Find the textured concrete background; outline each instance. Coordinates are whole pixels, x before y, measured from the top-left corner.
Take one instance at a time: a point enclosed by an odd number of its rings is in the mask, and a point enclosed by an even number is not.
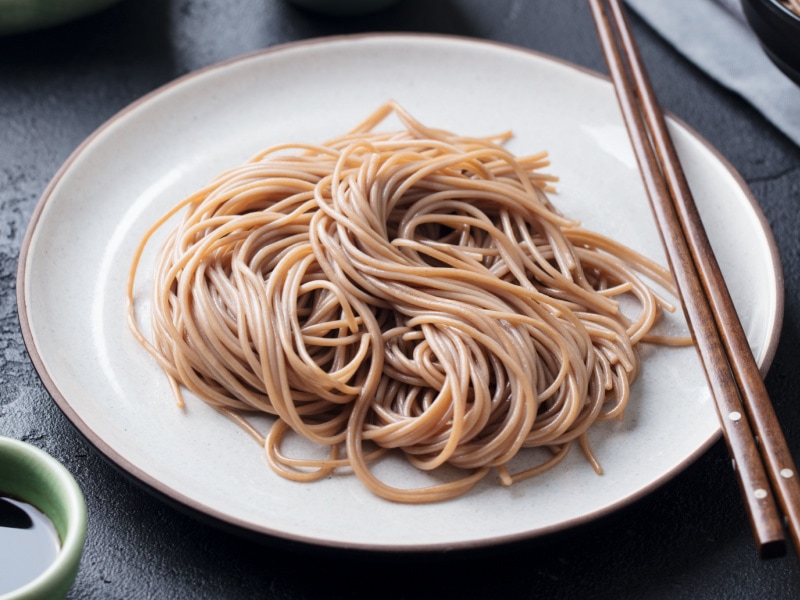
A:
[[[113,468],[75,432],[43,388],[25,350],[20,333],[15,298],[17,258],[28,220],[40,195],[60,165],[87,135],[128,103],[177,76],[218,61],[274,44],[320,35],[385,30],[451,33],[503,41],[546,52],[597,70],[604,70],[589,12],[583,0],[406,0],[384,13],[361,19],[326,20],[299,11],[278,0],[127,0],[93,17],[50,30],[0,39],[0,434],[28,441],[55,455],[76,477],[86,493],[90,518],[86,552],[70,598],[279,598],[284,599],[339,598],[796,598],[800,593],[800,569],[795,555],[767,562],[758,561],[724,447],[720,442],[676,479],[618,514],[560,536],[491,553],[399,561],[307,553],[248,541],[205,524],[155,498]],[[633,17],[633,25],[661,102],[709,140],[746,179],[768,218],[781,251],[786,280],[786,311],[780,346],[767,382],[796,460],[800,460],[800,370],[798,363],[800,315],[800,152],[745,103],[716,85]]]

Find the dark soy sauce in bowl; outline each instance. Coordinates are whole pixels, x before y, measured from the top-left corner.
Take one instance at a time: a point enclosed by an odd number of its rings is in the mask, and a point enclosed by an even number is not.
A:
[[[32,505],[12,497],[0,493],[0,595],[13,591],[32,581],[44,572],[55,560],[60,548],[60,539],[55,527],[48,517]]]

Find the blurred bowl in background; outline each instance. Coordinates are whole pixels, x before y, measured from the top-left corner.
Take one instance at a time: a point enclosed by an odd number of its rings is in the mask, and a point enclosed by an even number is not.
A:
[[[4,505],[0,515],[0,527],[5,530],[0,538],[0,544],[10,544],[10,547],[0,547],[0,554],[4,557],[0,566],[0,577],[3,587],[0,591],[0,600],[36,600],[64,598],[75,581],[83,551],[87,527],[87,511],[84,496],[77,483],[68,470],[53,457],[33,445],[7,437],[0,437],[0,501]],[[44,559],[40,558],[42,548],[52,548],[52,555]],[[51,546],[40,544],[42,533],[48,534]]]
[[[0,35],[26,32],[61,24],[85,16],[103,9],[119,1],[120,0],[0,0]]]
[[[757,36],[767,56],[788,76],[800,86],[800,16],[778,0],[742,0],[742,7],[745,15],[751,27]]]
[[[399,0],[288,0],[293,4],[300,8],[321,14],[331,16],[359,16],[384,9],[396,3]]]

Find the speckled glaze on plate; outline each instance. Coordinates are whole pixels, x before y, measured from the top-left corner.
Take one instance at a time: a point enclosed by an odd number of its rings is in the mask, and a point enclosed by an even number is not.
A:
[[[466,134],[482,135],[513,129],[510,148],[520,154],[549,150],[553,172],[561,178],[554,201],[563,212],[664,262],[663,253],[611,86],[606,79],[545,55],[494,43],[445,36],[369,35],[316,40],[270,49],[191,74],[152,93],[116,115],[74,152],[45,192],[32,219],[20,260],[18,291],[20,318],[28,350],[49,392],[74,425],[109,459],[145,485],[179,504],[247,532],[330,547],[380,551],[439,550],[482,547],[560,531],[619,509],[672,477],[705,450],[719,435],[715,411],[694,349],[649,348],[624,421],[595,427],[590,438],[606,473],[598,477],[576,449],[556,470],[511,488],[500,488],[490,477],[469,495],[444,503],[420,506],[397,505],[372,496],[353,476],[335,476],[314,484],[290,483],[271,473],[259,448],[247,434],[194,398],[182,412],[175,405],[164,375],[128,332],[125,320],[125,284],[134,247],[148,226],[167,208],[225,168],[239,164],[268,144],[289,141],[321,141],[347,130],[385,100],[396,99],[424,123]],[[744,183],[700,137],[671,119],[676,144],[757,359],[764,369],[772,359],[782,321],[783,291],[779,258],[769,229]],[[425,478],[389,461],[381,473],[404,486]],[[146,312],[148,273],[139,276],[136,294]],[[671,327],[682,327],[681,314],[671,317]]]

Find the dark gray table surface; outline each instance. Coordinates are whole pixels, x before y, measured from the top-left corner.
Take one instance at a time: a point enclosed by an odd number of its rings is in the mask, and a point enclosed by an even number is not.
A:
[[[126,105],[175,77],[224,59],[285,42],[325,35],[389,30],[447,33],[501,41],[548,53],[596,70],[606,71],[585,0],[405,0],[383,13],[363,18],[325,19],[298,10],[279,0],[127,0],[99,14],[55,29],[0,39],[0,427],[0,435],[26,440],[53,454],[75,475],[87,498],[89,514],[88,542],[71,598],[275,598],[294,600],[317,598],[795,598],[800,596],[800,568],[793,552],[783,559],[759,561],[723,444],[719,442],[671,482],[611,516],[561,535],[488,552],[401,558],[311,552],[248,540],[205,523],[150,495],[108,463],[74,429],[49,397],[28,357],[20,333],[15,296],[17,258],[30,215],[52,175],[86,136]],[[800,151],[741,99],[717,85],[633,16],[633,26],[662,104],[702,134],[745,178],[766,215],[780,249],[785,274],[786,298],[783,332],[767,383],[796,460],[800,461],[800,241]]]

